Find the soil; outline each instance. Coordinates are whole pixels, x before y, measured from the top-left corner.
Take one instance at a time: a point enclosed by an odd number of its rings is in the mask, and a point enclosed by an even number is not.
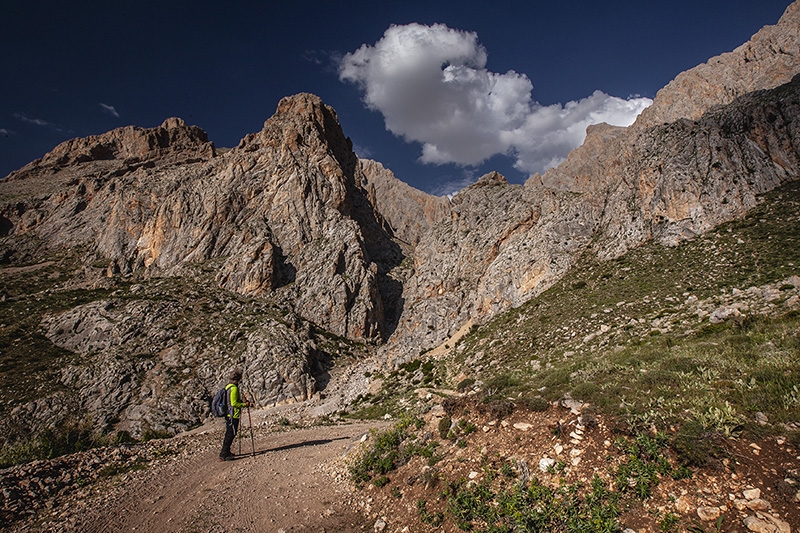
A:
[[[454,426],[462,419],[476,425],[476,432],[451,439],[440,439],[437,423],[445,413],[434,411],[426,417],[426,424],[416,435],[432,434],[440,444],[436,449],[441,458],[433,467],[423,457],[417,457],[388,475],[389,481],[380,488],[366,484],[360,506],[385,521],[387,532],[462,532],[448,515],[446,494],[450,484],[459,480],[480,483],[490,470],[495,480],[493,485],[496,489],[503,464],[511,465],[519,476],[519,461],[524,461],[532,477],[552,487],[579,482],[588,487],[596,474],[613,486],[612,470],[627,458],[613,443],[622,435],[619,428],[599,416],[593,417],[591,427],[581,427],[579,415],[566,408],[552,406],[544,412],[517,410],[502,421],[478,412],[473,407],[452,415]],[[800,532],[800,450],[785,438],[773,436],[755,441],[738,438],[723,439],[720,461],[703,468],[692,468],[691,478],[678,480],[663,475],[650,497],[644,500],[629,498],[619,520],[627,533],[704,531],[708,532],[747,533],[746,519],[754,518],[771,523],[770,515],[780,520],[794,532]],[[435,526],[422,524],[417,506],[418,501],[425,501],[427,513],[444,513],[444,522]],[[544,457],[561,462],[558,471],[542,471],[538,465]],[[666,530],[662,522],[669,513],[680,520]],[[752,489],[760,489],[759,502],[743,493]],[[717,530],[717,519],[709,519],[708,514],[721,516]],[[508,486],[518,481],[516,477],[505,481]],[[482,523],[475,523],[475,531],[483,530]],[[674,455],[669,460],[677,465]],[[763,531],[781,531],[776,528]]]
[[[218,457],[223,431],[220,420],[213,425],[179,438],[185,441],[184,453],[155,462],[142,471],[129,472],[92,489],[89,494],[81,494],[53,503],[51,510],[26,523],[18,523],[12,531],[44,531],[98,533],[130,531],[159,533],[178,532],[355,532],[372,525],[351,503],[353,495],[345,477],[337,473],[344,469],[343,457],[373,428],[386,425],[378,422],[302,428],[255,429],[252,441],[248,431],[243,432],[245,439],[235,441],[232,450],[237,452],[241,443],[241,453],[234,461],[220,461]]]
[[[611,482],[613,469],[626,458],[613,443],[621,435],[615,426],[598,415],[584,427],[578,413],[562,406],[552,405],[543,412],[516,410],[502,420],[473,406],[451,413],[455,428],[461,420],[474,426],[474,431],[447,440],[439,436],[439,422],[445,413],[441,406],[433,406],[415,436],[438,440],[436,464],[418,456],[388,474],[388,482],[380,487],[368,483],[358,490],[350,482],[347,466],[363,445],[371,444],[370,429],[390,426],[390,421],[299,428],[258,420],[252,441],[248,432],[232,447],[236,453],[241,443],[241,455],[235,461],[219,462],[218,455],[224,428],[219,420],[186,435],[163,441],[164,457],[148,461],[145,470],[124,472],[53,499],[34,517],[16,523],[5,531],[15,532],[223,532],[342,532],[379,531],[403,533],[434,531],[456,532],[460,530],[447,513],[447,485],[460,479],[480,482],[492,471],[502,481],[503,465],[512,465],[518,475],[523,461],[532,477],[553,487],[580,482],[588,485],[595,474]],[[772,516],[795,532],[800,531],[799,483],[800,453],[795,441],[773,436],[757,440],[727,439],[723,444],[725,455],[716,465],[692,469],[692,478],[677,480],[664,476],[646,500],[631,499],[619,520],[627,533],[705,531],[748,532],[747,520],[770,521]],[[421,523],[418,501],[425,500],[428,513],[444,512],[444,522],[436,527]],[[538,465],[543,457],[558,461],[558,470],[542,471]],[[667,514],[679,520],[668,529],[661,525]],[[707,514],[722,516],[719,530],[717,520],[702,517]],[[761,490],[757,498],[752,495],[753,489]]]

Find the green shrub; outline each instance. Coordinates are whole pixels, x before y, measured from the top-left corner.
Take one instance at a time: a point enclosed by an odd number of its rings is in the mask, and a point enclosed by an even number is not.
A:
[[[349,467],[351,478],[358,486],[375,478],[385,475],[406,463],[412,456],[419,455],[433,458],[436,443],[429,443],[424,446],[415,442],[405,443],[409,436],[409,431],[412,426],[418,429],[425,423],[421,419],[414,417],[408,417],[400,420],[387,430],[372,433],[373,439],[373,444],[356,457]]]
[[[515,406],[512,401],[503,399],[495,399],[487,398],[488,401],[479,405],[479,411],[487,415],[492,418],[500,420],[508,416],[513,413]]]
[[[441,512],[430,513],[427,509],[427,502],[421,499],[417,501],[417,510],[421,521],[425,524],[435,527],[441,526],[445,515]]]
[[[459,382],[456,389],[460,392],[464,392],[472,388],[476,381],[474,378],[466,378]]]
[[[542,412],[546,411],[550,406],[549,402],[541,396],[536,396],[526,400],[525,404],[528,409],[535,412]]]
[[[46,429],[33,438],[4,445],[0,453],[0,467],[6,467],[42,459],[49,459],[109,444],[112,439],[95,431],[88,421],[72,421],[61,424],[54,429]]]
[[[721,444],[723,440],[719,434],[708,430],[698,421],[694,420],[685,423],[672,439],[671,448],[676,452],[679,462],[683,465],[693,467],[703,467],[714,465],[723,458],[726,454]]]
[[[452,424],[452,420],[448,415],[439,420],[438,425],[438,431],[440,438],[445,439],[449,438],[450,429]]]

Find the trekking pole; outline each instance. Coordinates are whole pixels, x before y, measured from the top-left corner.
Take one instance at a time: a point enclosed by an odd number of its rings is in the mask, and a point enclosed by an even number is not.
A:
[[[251,440],[252,450],[252,457],[255,457],[255,452],[254,437],[253,433],[252,422],[250,412],[250,408],[249,401],[246,400],[247,406],[248,421],[250,429]]]
[[[242,440],[242,436],[240,433],[238,436],[238,455],[241,455]],[[237,429],[237,433],[239,433],[239,432]],[[241,423],[241,420],[240,421]]]

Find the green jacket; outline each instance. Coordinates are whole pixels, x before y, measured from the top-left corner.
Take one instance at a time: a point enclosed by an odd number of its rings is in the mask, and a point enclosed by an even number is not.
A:
[[[241,408],[248,405],[240,399],[239,390],[238,385],[231,383],[225,386],[229,393],[229,405],[233,410],[233,418],[239,419],[241,415]]]

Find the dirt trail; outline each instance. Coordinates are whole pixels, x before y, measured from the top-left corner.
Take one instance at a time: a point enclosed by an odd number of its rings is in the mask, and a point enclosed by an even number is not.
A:
[[[80,531],[90,533],[133,531],[158,533],[179,532],[294,532],[315,531],[342,532],[361,531],[367,521],[353,510],[346,484],[335,483],[329,474],[333,466],[375,423],[298,429],[283,432],[255,435],[255,456],[245,455],[235,461],[223,462],[218,461],[218,444],[223,434],[218,430],[195,438],[207,439],[207,446],[200,452],[153,469],[125,486],[117,497],[96,507],[89,501],[88,510],[60,531]],[[249,433],[242,444],[242,454],[251,452]],[[239,449],[236,441],[232,450]]]

